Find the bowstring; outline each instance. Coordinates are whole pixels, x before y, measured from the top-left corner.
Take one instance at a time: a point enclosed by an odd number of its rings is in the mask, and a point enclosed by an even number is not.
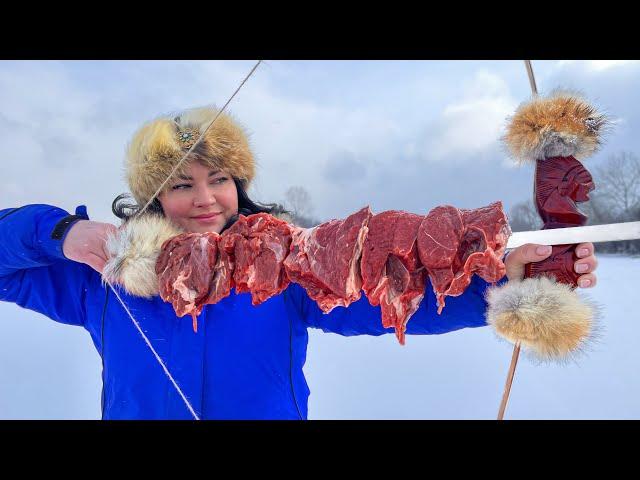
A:
[[[156,351],[138,323],[116,290],[111,283],[105,280],[108,285],[114,293],[117,299],[118,299],[136,328],[143,338],[145,342],[152,352],[154,356],[161,366],[163,370],[177,391],[191,413],[195,420],[200,420],[197,414],[166,366],[162,359]]]

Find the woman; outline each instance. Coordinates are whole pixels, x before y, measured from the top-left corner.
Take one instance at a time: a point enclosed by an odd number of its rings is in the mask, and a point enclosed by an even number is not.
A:
[[[175,316],[172,306],[155,295],[148,297],[119,293],[198,416],[205,419],[306,419],[309,391],[303,373],[308,338],[307,327],[345,335],[380,335],[394,331],[382,328],[379,307],[371,307],[365,297],[345,308],[336,308],[325,315],[298,284],[291,284],[283,293],[254,308],[249,294],[232,294],[216,304],[206,306],[200,315],[198,334],[194,334],[190,321]],[[122,305],[100,278],[109,256],[104,238],[117,230],[114,225],[91,221],[81,205],[73,215],[49,205],[31,205],[0,211],[0,299],[41,313],[59,322],[82,326],[88,330],[103,361],[103,419],[193,419],[184,401],[142,339]],[[175,118],[163,117],[146,124],[134,136],[127,155],[127,181],[137,205],[126,205],[121,195],[114,203],[114,212],[124,219],[151,201],[146,213],[160,214],[173,225],[187,232],[222,231],[231,225],[239,212],[246,214],[261,212],[281,213],[275,206],[257,205],[245,193],[255,174],[254,160],[242,129],[228,115],[221,115],[201,139],[190,156],[154,198],[155,192],[161,187],[181,158],[205,131],[217,112],[210,107],[185,111]],[[408,325],[407,334],[432,334],[485,325],[486,304],[483,296],[488,284],[476,275],[463,295],[449,298],[442,314],[437,316],[435,298],[428,282],[424,299]],[[542,246],[528,244],[512,251],[505,260],[508,276],[499,282],[522,280],[525,265],[548,257]],[[578,245],[576,270],[594,287],[596,262],[592,243]]]

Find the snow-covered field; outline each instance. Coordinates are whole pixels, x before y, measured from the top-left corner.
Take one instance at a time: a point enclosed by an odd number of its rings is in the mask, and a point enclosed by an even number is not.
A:
[[[311,330],[306,373],[310,388],[309,419],[492,419],[496,416],[513,347],[497,340],[489,328],[477,328],[436,336],[409,336],[405,347],[398,346],[395,336],[346,338]],[[582,292],[600,303],[604,311],[603,331],[598,344],[576,363],[565,365],[536,365],[522,357],[518,365],[506,417],[515,419],[640,419],[640,381],[636,373],[640,363],[640,318],[635,303],[640,291],[640,258],[603,255],[599,257],[598,286]],[[14,305],[0,302],[0,419],[100,419],[100,360],[87,333],[80,328],[61,325]]]

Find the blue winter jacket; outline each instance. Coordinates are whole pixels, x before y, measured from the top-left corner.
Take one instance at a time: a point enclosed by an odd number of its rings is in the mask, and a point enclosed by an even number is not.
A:
[[[309,390],[303,373],[310,327],[343,335],[380,335],[394,332],[382,327],[380,307],[372,307],[364,296],[347,308],[338,307],[325,315],[300,286],[292,283],[284,292],[254,307],[249,294],[234,294],[214,305],[207,305],[199,318],[198,333],[193,332],[191,318],[177,318],[171,305],[157,296],[150,300],[119,293],[201,419],[306,419]],[[55,321],[85,327],[103,361],[102,413],[104,419],[189,419],[193,417],[110,288],[102,285],[100,275],[87,265],[65,259],[62,250],[63,238],[54,241],[51,235],[55,225],[69,213],[59,208],[46,205],[28,205],[20,208],[0,210],[0,299],[43,314]],[[436,314],[436,300],[429,281],[421,306],[408,322],[407,334],[439,334],[464,328],[484,326],[486,304],[483,298],[487,283],[476,275],[463,295],[449,298],[441,315]]]

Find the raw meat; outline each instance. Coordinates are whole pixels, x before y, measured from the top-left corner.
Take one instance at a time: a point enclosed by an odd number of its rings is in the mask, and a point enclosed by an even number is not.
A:
[[[248,216],[240,215],[237,221],[221,235],[220,244],[221,253],[210,298],[212,304],[229,294],[230,286],[234,286],[236,293],[250,292],[252,296],[252,304],[257,305],[282,292],[289,285],[289,279],[284,272],[283,263],[288,254],[292,238],[292,227],[286,222],[265,213],[260,213]],[[229,273],[233,270],[233,283]]]
[[[425,282],[426,272],[419,260],[416,242],[418,230],[424,217],[415,214],[393,210],[374,215],[368,222],[368,233],[363,246],[361,260],[362,288],[372,306],[381,305],[382,323],[385,328],[394,327],[400,344],[405,344],[406,323],[418,308],[425,292]]]
[[[163,244],[161,252],[157,260],[155,269],[158,276],[160,295],[163,300],[171,302],[177,315],[181,317],[187,314],[192,314],[194,331],[197,331],[197,317],[201,311],[208,296],[214,269],[217,262],[219,234],[213,232],[205,233],[187,233],[179,235],[168,240]]]
[[[368,230],[367,225],[372,214],[368,206],[342,220],[332,220],[310,229],[294,228],[291,250],[284,262],[286,272],[291,281],[300,284],[307,292],[310,298],[316,301],[323,312],[327,313],[337,306],[346,306],[360,298],[362,282],[360,270],[360,261],[362,246]]]
[[[454,296],[459,295],[464,291],[470,282],[471,273],[475,273],[488,282],[493,283],[505,276],[506,270],[502,260],[511,231],[499,201],[486,207],[470,210],[462,210],[463,221],[466,227],[466,232],[459,247],[459,254],[454,265],[455,276],[446,294]]]
[[[224,298],[230,295],[231,290],[234,286],[233,278],[234,268],[234,255],[233,255],[236,238],[241,236],[228,234],[228,229],[220,237],[218,244],[218,259],[215,265],[208,296],[204,303],[207,304],[214,304],[220,301]]]
[[[476,273],[489,282],[494,282],[503,277],[506,271],[502,259],[508,238],[511,233],[501,202],[495,202],[485,207],[470,210],[460,209],[450,206],[435,207],[423,220],[418,231],[417,245],[420,260],[427,270],[438,302],[438,313],[440,314],[445,305],[444,296],[457,296],[462,294],[471,281],[472,274]]]
[[[389,211],[373,216],[368,206],[342,220],[332,220],[310,229],[298,228],[265,213],[239,217],[238,221],[221,235],[214,233],[178,235],[164,244],[156,266],[162,299],[171,302],[178,316],[192,314],[196,328],[196,318],[204,305],[216,303],[230,294],[233,287],[237,293],[250,292],[254,306],[282,292],[291,281],[300,284],[326,314],[337,306],[347,306],[359,299],[363,289],[371,305],[381,305],[383,327],[395,327],[397,339],[404,345],[407,322],[418,308],[425,294],[426,275],[430,278],[437,299],[439,315],[445,305],[444,297],[461,295],[469,284],[474,272],[490,283],[504,277],[505,269],[502,259],[511,231],[499,201],[485,207],[469,210],[446,206],[436,207],[425,216],[399,211]]]

